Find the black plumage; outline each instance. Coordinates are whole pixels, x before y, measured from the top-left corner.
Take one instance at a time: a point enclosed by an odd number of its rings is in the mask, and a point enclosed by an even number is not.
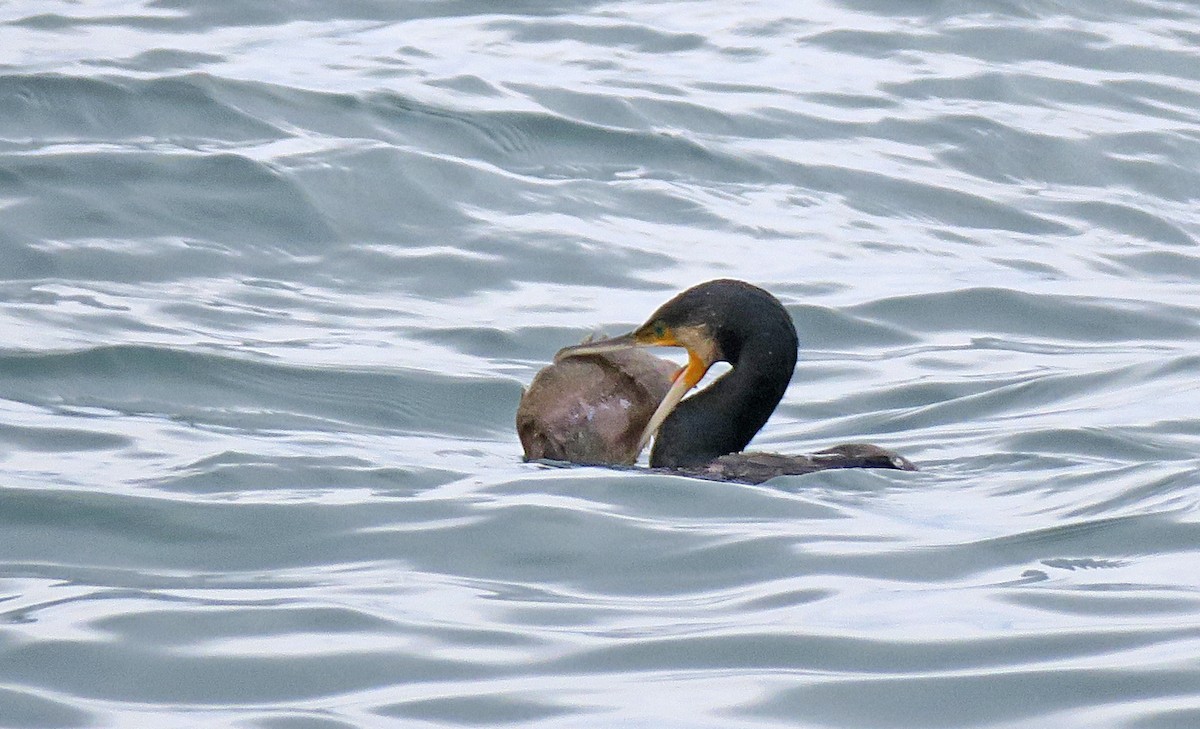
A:
[[[912,463],[891,451],[871,444],[845,444],[802,456],[742,452],[772,414],[789,385],[797,361],[798,338],[792,319],[781,303],[767,291],[739,280],[719,279],[694,286],[665,303],[637,330],[622,336],[562,349],[555,361],[642,346],[680,346],[688,350],[689,363],[675,374],[671,387],[647,423],[637,446],[639,452],[653,435],[656,439],[649,458],[651,467],[704,478],[758,483],[776,475],[798,474],[833,468],[881,468],[916,470]],[[716,362],[729,362],[731,369],[700,392],[687,399],[682,398]]]

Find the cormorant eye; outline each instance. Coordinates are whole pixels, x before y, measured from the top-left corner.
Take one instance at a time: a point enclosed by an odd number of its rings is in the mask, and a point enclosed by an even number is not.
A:
[[[653,330],[655,338],[660,340],[666,338],[667,332],[667,327],[660,321],[654,324]]]

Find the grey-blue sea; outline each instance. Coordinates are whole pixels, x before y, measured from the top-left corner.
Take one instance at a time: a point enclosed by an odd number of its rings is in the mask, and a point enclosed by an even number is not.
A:
[[[1193,729],[1200,716],[1200,4],[1162,0],[927,2],[876,0],[514,1],[11,0],[0,4],[0,727],[343,729],[350,727],[1074,728]],[[682,288],[717,276],[749,280],[777,294],[801,330],[801,360],[785,400],[752,447],[788,453],[865,440],[896,449],[919,464],[920,472],[843,471],[740,485],[596,468],[557,469],[522,462],[512,420],[522,388],[555,351],[597,330],[620,334]]]

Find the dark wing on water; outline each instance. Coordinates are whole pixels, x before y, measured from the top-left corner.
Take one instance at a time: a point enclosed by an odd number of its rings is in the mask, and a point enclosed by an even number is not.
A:
[[[912,471],[918,470],[911,462],[892,451],[870,444],[843,444],[807,455],[787,455],[774,453],[752,452],[737,453],[722,456],[703,466],[677,470],[688,475],[708,479],[757,484],[778,476],[804,474],[822,470],[844,468],[879,468]]]

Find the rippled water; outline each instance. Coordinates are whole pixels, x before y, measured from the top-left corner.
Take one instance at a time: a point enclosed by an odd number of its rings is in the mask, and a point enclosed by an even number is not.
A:
[[[0,727],[236,726],[269,729],[466,725],[704,727],[1200,727],[1200,5],[1184,2],[616,2],[68,2],[16,0],[0,6]],[[823,472],[749,487],[642,473],[523,465],[512,421],[520,389],[555,351],[596,329],[620,333],[681,288],[714,277],[743,277],[777,293],[799,324],[803,350],[790,392],[755,447],[801,453],[847,440],[871,440],[910,456],[921,472]]]

